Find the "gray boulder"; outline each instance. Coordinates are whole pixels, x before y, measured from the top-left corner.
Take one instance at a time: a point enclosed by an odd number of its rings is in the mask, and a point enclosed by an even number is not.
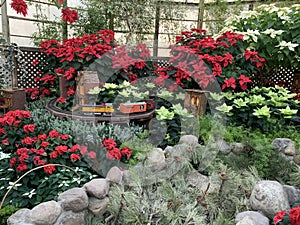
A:
[[[78,212],[82,211],[88,207],[88,197],[84,189],[82,188],[73,188],[64,192],[58,196],[58,201],[61,205],[64,210],[66,211],[71,210],[74,212]]]
[[[33,224],[32,224],[30,218],[31,210],[27,209],[20,209],[8,218],[7,223],[9,225],[35,225]]]
[[[231,152],[232,148],[225,140],[221,139],[220,139],[216,141],[216,147],[219,149],[220,153],[225,154],[229,154]]]
[[[261,211],[261,212],[269,218],[273,218],[276,214],[277,212],[290,209],[289,200],[288,202],[288,197],[281,184],[276,181],[270,181],[264,180],[266,181],[261,181],[257,182],[251,194],[250,199],[250,203],[253,210]]]
[[[299,203],[300,201],[300,190],[295,188],[295,187],[288,185],[283,185],[283,188],[286,193],[288,197],[288,199],[290,206],[294,205],[295,203]]]
[[[40,204],[34,207],[31,211],[31,219],[34,224],[39,225],[52,225],[55,223],[62,211],[61,205],[54,201],[49,201]]]
[[[245,217],[236,224],[237,225],[257,225],[257,224],[251,217],[247,216]]]
[[[194,145],[198,144],[198,138],[196,136],[192,135],[184,135],[180,138],[179,143],[184,143],[190,145]]]
[[[106,176],[106,178],[109,182],[118,184],[122,184],[122,180],[123,172],[117,167],[115,166],[111,168],[108,172]]]
[[[85,184],[84,187],[85,188],[88,195],[91,196],[95,197],[99,199],[106,197],[109,191],[109,182],[107,179],[99,178],[98,179],[94,179]]]
[[[283,153],[287,155],[294,155],[295,153],[295,147],[294,143],[291,139],[287,138],[276,138],[272,143],[275,149],[279,150],[278,151]]]
[[[235,222],[239,222],[242,221],[246,218],[251,218],[251,220],[255,223],[253,224],[260,225],[269,225],[269,219],[267,217],[260,213],[255,211],[246,211],[244,212],[238,213],[236,216]],[[245,221],[244,222],[240,224],[246,224]]]
[[[92,197],[90,197],[89,200],[89,204],[88,208],[93,214],[97,216],[103,214],[106,210],[109,203],[109,198],[107,197],[103,199],[99,199]]]
[[[186,179],[189,184],[190,185],[197,188],[198,189],[202,192],[206,191],[210,183],[210,181],[208,177],[204,175],[201,174],[195,170],[193,170],[188,174]]]
[[[85,220],[87,213],[87,211],[86,210],[81,212],[75,213],[71,211],[64,211],[60,216],[57,221],[54,225],[86,225]]]

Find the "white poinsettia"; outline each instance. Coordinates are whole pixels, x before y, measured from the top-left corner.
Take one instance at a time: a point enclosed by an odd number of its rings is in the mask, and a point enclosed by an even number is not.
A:
[[[230,24],[235,21],[239,20],[239,17],[236,15],[234,15],[229,17],[225,20],[225,24],[227,25]]]
[[[105,83],[104,86],[106,89],[115,89],[119,86],[113,83]]]
[[[295,48],[300,44],[295,44],[291,42],[282,41],[279,43],[280,44],[274,47],[279,47],[281,51],[282,50],[284,49],[287,48],[291,51],[295,51],[294,47]]]
[[[253,30],[247,29],[247,32],[243,32],[244,38],[244,40],[252,39],[255,43],[256,41],[257,43],[258,37],[260,34],[261,33],[257,30]]]
[[[274,39],[276,36],[279,36],[283,33],[285,32],[282,30],[267,29],[261,33],[264,33],[262,34],[270,35],[270,37]]]
[[[256,16],[257,12],[255,11],[242,11],[240,15],[238,17],[243,19],[247,19],[253,17],[251,16]]]

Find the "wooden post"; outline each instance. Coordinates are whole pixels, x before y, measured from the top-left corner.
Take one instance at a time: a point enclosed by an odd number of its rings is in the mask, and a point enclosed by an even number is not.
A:
[[[204,10],[204,0],[199,0],[198,16],[197,28],[201,29],[203,28],[203,24]]]
[[[9,19],[7,13],[7,5],[6,1],[8,0],[2,0],[1,3],[1,9],[2,29],[3,37],[9,45],[10,41],[10,36],[9,23]]]
[[[153,56],[157,57],[158,55],[158,45],[159,31],[160,15],[160,6],[158,1],[156,6],[155,23],[155,32],[154,36],[153,51]]]
[[[62,22],[62,40],[64,40],[68,39],[68,26],[67,22],[63,21]],[[68,6],[67,0],[64,0],[63,7],[63,8],[67,8]]]

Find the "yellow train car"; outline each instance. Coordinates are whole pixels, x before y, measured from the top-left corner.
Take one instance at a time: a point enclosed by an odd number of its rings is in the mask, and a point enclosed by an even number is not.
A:
[[[107,104],[99,105],[85,105],[81,106],[81,112],[86,115],[109,115],[113,113],[114,111],[113,105],[110,103],[105,103]]]

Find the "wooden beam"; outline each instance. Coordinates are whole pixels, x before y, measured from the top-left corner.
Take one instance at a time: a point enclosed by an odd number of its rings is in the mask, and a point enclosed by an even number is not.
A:
[[[9,23],[9,19],[7,13],[7,4],[6,0],[2,0],[1,3],[1,8],[2,30],[3,37],[9,45],[10,41],[10,34]]]
[[[197,28],[201,29],[203,28],[203,24],[204,10],[205,10],[204,7],[204,0],[199,0],[199,6],[198,6],[199,8],[198,15]]]

